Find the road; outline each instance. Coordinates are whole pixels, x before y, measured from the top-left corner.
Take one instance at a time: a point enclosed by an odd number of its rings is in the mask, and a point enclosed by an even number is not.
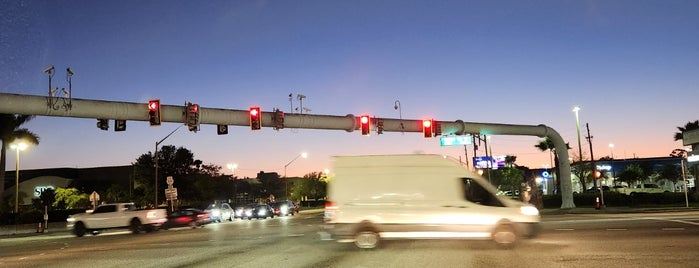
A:
[[[699,267],[699,212],[624,214],[545,215],[541,234],[537,239],[523,241],[511,250],[500,249],[489,241],[440,240],[385,241],[378,250],[358,250],[350,243],[322,240],[319,231],[323,213],[315,212],[295,216],[261,220],[237,220],[233,222],[215,223],[199,229],[182,228],[136,235],[123,231],[112,231],[93,236],[75,237],[66,232],[55,232],[50,234],[0,239],[0,267],[279,267]]]

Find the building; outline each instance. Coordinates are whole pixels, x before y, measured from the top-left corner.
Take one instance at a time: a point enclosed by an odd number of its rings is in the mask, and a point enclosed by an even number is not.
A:
[[[27,170],[20,170],[19,175],[19,192],[20,200],[18,201],[20,206],[32,204],[32,199],[38,198],[43,190],[61,188],[74,187],[85,193],[91,193],[96,190],[99,193],[104,191],[114,184],[121,184],[130,189],[132,181],[133,166],[129,165],[127,166],[97,167],[89,168],[62,168]],[[3,195],[7,201],[7,197],[14,196],[15,190],[16,173],[13,169],[12,171],[6,171],[3,182],[5,186]]]

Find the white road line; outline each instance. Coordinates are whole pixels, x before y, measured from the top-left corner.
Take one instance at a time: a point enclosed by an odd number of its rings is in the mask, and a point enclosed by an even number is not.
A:
[[[684,228],[661,228],[661,230],[666,231],[683,231],[686,229]]]
[[[560,229],[555,229],[553,230],[560,231],[573,231],[576,229],[568,228],[562,228]]]
[[[695,222],[681,220],[675,219],[671,219],[653,218],[645,218],[648,219],[662,221],[667,221],[681,223],[686,224],[699,226],[699,223]]]

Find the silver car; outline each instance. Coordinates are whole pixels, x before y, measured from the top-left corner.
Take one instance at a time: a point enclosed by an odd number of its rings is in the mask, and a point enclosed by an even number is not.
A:
[[[225,220],[230,221],[232,221],[234,216],[234,211],[228,203],[221,203],[219,204],[211,204],[205,211],[209,213],[210,217],[213,222],[221,222]]]

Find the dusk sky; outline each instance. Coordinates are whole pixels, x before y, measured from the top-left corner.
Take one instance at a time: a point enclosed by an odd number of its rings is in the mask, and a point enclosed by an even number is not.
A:
[[[204,107],[245,110],[254,105],[271,112],[275,107],[291,113],[289,94],[294,94],[293,107],[298,107],[297,93],[305,95],[303,106],[312,114],[330,115],[363,114],[387,118],[400,118],[394,104],[400,102],[402,118],[551,126],[572,146],[571,155],[578,156],[574,106],[579,105],[581,129],[589,122],[595,158],[611,155],[610,142],[615,158],[667,156],[673,149],[683,147],[681,142],[672,140],[677,128],[699,117],[699,1],[213,1],[24,1],[0,0],[0,92],[47,96],[48,80],[43,71],[49,65],[57,67],[52,86],[67,87],[65,68],[73,69],[73,98],[146,103],[151,98],[159,98],[164,105],[182,105],[188,100]],[[249,127],[231,127],[228,135],[217,135],[215,125],[204,125],[196,134],[182,127],[162,144],[189,148],[198,160],[222,166],[227,175],[226,163],[238,163],[236,175],[253,177],[259,171],[284,173],[284,166],[302,152],[308,152],[308,159],[298,159],[287,167],[288,176],[299,176],[331,167],[331,155],[432,153],[464,158],[464,147],[439,147],[439,139],[426,139],[417,133],[387,133],[365,137],[356,131],[293,129],[251,131]],[[20,169],[115,166],[131,164],[180,124],[168,123],[152,128],[145,122],[128,121],[126,132],[113,132],[114,122],[110,120],[110,131],[98,130],[96,120],[40,116],[24,126],[39,135],[41,144],[21,152]],[[493,136],[493,155],[517,155],[517,164],[537,168],[550,163],[549,154],[534,147],[540,138],[520,136]],[[15,170],[15,152],[8,152],[7,170]],[[583,153],[588,160],[590,151],[583,134]],[[474,156],[471,145],[467,156]]]

